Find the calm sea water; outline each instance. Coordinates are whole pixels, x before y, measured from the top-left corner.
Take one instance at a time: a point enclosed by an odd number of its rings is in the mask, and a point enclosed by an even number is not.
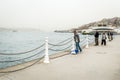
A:
[[[10,52],[14,52],[12,53],[16,52],[20,52],[28,50],[36,47],[41,45],[41,44],[45,42],[45,37],[48,37],[49,42],[53,43],[61,41],[70,37],[71,37],[72,34],[68,33],[61,33],[63,34],[59,33],[50,32],[48,33],[36,31],[20,31],[16,32],[8,31],[1,31],[0,34],[0,47],[3,47],[1,48],[0,48],[0,52],[7,52],[5,53]]]
[[[31,50],[43,44],[44,42],[45,44],[45,37],[49,37],[48,38],[49,43],[56,44],[67,39],[71,37],[72,39],[73,33],[62,33],[48,32],[32,31],[16,31],[18,32],[14,31],[0,31],[0,53],[8,53],[12,54],[15,53],[27,51]],[[4,61],[2,62],[0,62],[0,68],[5,68],[9,66],[11,66],[25,62],[31,60],[41,57],[44,53],[45,52],[42,52],[39,54],[29,59],[19,60],[21,61],[9,62],[3,62],[5,61],[9,61],[9,60],[11,61],[20,59],[28,57],[40,52],[40,51],[44,49],[45,48],[44,46],[39,49],[35,51],[27,53],[28,54],[16,55],[0,55],[0,61]],[[57,53],[58,52],[50,51],[49,54]],[[55,48],[58,49],[63,49],[63,46],[62,48],[60,47]],[[81,35],[82,38],[85,37]],[[67,45],[73,44],[71,43]],[[55,49],[54,47],[53,49]]]

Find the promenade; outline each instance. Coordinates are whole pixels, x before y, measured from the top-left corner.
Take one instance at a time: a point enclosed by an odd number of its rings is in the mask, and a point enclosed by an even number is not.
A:
[[[96,46],[91,46],[87,49],[83,49],[83,52],[76,55],[71,55],[71,54],[60,57],[59,58],[51,59],[49,64],[39,63],[35,64],[35,65],[23,70],[11,73],[10,73],[0,76],[0,80],[120,80],[120,36],[116,36],[114,40],[110,42],[108,41],[106,46],[100,46],[102,45]]]

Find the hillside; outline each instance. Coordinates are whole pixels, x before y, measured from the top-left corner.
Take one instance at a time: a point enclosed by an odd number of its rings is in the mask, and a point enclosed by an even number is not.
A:
[[[80,30],[84,29],[88,29],[89,27],[100,26],[109,26],[116,27],[120,27],[120,17],[115,17],[113,18],[109,18],[107,19],[105,18],[99,21],[94,22],[83,25],[77,28],[73,28],[76,29]],[[72,28],[71,30],[73,30]]]

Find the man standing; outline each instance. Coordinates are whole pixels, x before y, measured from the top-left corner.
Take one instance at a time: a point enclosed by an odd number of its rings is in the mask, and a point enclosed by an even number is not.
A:
[[[111,40],[113,40],[113,32],[110,32]]]
[[[94,35],[95,39],[95,46],[99,45],[99,32],[97,30]]]
[[[76,31],[75,29],[74,34],[74,39],[76,46],[76,50],[79,51],[79,49],[81,53],[82,51],[82,50],[79,44],[80,42],[79,36]]]
[[[111,41],[110,32],[109,30],[107,34],[109,41]]]

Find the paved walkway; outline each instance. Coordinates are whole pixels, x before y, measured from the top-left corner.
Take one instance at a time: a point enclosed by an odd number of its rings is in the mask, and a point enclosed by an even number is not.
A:
[[[46,64],[42,63],[41,64],[37,64],[31,67],[24,70],[8,74],[5,75],[0,77],[0,80],[120,80],[120,36],[119,36],[112,41],[113,42],[109,42],[108,41],[107,46],[91,46],[90,48],[86,49],[84,49],[82,54],[74,55],[67,55],[59,58],[53,59],[50,62],[50,64]]]

